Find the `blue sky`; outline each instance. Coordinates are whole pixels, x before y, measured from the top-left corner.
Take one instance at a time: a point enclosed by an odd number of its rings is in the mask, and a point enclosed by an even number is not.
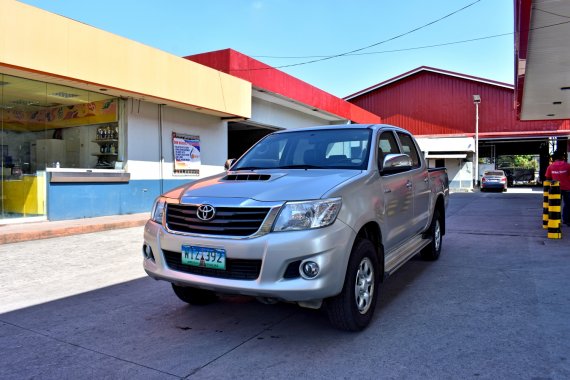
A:
[[[22,2],[44,9],[179,56],[189,55],[227,48],[231,48],[276,67],[310,61],[316,57],[337,55],[388,40],[392,40],[358,52],[375,54],[343,56],[318,62],[283,68],[281,70],[337,96],[343,97],[420,66],[424,65],[513,84],[514,79],[513,34],[465,43],[395,52],[387,51],[450,43],[513,32],[513,0],[245,0],[121,0],[78,1],[74,0],[22,0]],[[399,38],[393,38],[439,19],[473,3],[469,7],[437,22]]]

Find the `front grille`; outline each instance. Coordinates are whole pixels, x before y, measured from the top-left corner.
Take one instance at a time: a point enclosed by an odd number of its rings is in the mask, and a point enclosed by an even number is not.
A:
[[[181,258],[182,254],[178,252],[163,250],[163,251],[168,267],[176,271],[204,276],[228,279],[250,280],[254,280],[259,277],[262,261],[258,260],[238,259],[226,258],[226,270],[222,270],[209,268],[191,266],[182,264]]]
[[[199,205],[168,204],[166,210],[166,223],[168,228],[172,231],[210,235],[239,236],[248,236],[253,234],[258,231],[269,210],[268,208],[224,207],[220,207],[216,208],[215,217],[209,221],[203,221],[197,218],[197,209]]]

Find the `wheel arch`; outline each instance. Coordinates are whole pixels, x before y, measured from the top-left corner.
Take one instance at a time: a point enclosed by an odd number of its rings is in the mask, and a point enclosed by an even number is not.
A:
[[[361,227],[356,237],[354,245],[358,239],[366,239],[371,241],[374,246],[378,260],[378,262],[381,266],[379,273],[384,273],[384,252],[382,242],[382,236],[381,231],[379,225],[375,222],[371,221]],[[380,276],[380,281],[384,281],[384,276]]]
[[[442,235],[445,235],[446,231],[446,225],[445,204],[444,197],[441,193],[437,198],[436,203],[434,209],[434,214],[436,210],[437,211],[438,211],[441,218],[440,222],[440,226]]]

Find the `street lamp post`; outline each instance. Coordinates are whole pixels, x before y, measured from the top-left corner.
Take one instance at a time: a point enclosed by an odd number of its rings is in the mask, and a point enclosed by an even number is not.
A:
[[[478,107],[481,100],[480,95],[473,95],[473,101],[475,105],[476,114],[475,123],[475,159],[474,182],[474,187],[477,187],[479,185],[478,160],[479,162],[478,155],[479,133],[479,114]]]

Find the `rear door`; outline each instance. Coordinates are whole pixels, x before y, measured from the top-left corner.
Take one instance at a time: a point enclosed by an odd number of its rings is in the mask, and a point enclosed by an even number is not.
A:
[[[409,226],[413,231],[413,234],[417,234],[423,231],[427,226],[430,221],[430,200],[431,192],[428,169],[425,166],[425,160],[421,160],[419,151],[411,135],[398,130],[397,134],[401,145],[402,153],[409,155],[412,160],[412,168],[409,174],[412,188],[413,210],[413,217],[410,221]]]

